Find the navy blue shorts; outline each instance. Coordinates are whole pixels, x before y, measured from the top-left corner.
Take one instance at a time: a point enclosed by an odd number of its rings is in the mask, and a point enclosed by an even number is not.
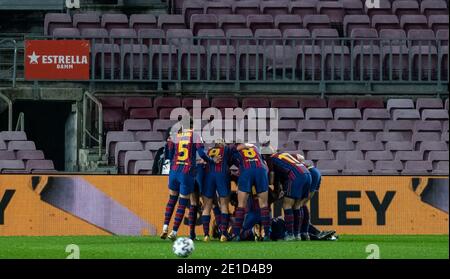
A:
[[[195,182],[195,178],[192,174],[180,172],[172,171],[170,171],[169,176],[169,185],[168,185],[170,190],[179,192],[182,195],[187,195],[191,194],[194,190]]]
[[[309,194],[310,190],[311,182],[311,177],[310,173],[305,173],[301,174],[297,174],[295,179],[288,179],[285,184],[284,187],[285,196],[289,198],[291,198],[295,200],[307,198]]]
[[[241,172],[238,181],[238,190],[242,192],[251,193],[252,186],[256,186],[255,187],[257,194],[268,191],[269,187],[268,174],[266,168],[250,168]]]
[[[223,198],[229,196],[231,191],[230,186],[229,175],[222,173],[210,172],[206,174],[204,186],[202,190],[202,195],[208,198],[213,198],[217,192],[218,196]]]

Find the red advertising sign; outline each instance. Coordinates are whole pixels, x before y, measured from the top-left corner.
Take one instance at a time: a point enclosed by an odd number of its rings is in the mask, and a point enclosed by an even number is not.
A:
[[[25,59],[24,63],[25,69],[25,80],[89,80],[90,45],[88,40],[27,40],[25,43]]]

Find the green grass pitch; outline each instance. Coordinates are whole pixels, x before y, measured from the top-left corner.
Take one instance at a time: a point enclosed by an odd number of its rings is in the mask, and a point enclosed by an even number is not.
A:
[[[420,259],[424,258],[435,259],[449,259],[449,235],[406,236],[378,235],[341,235],[339,241],[299,241],[287,242],[283,241],[271,242],[233,242],[221,243],[214,240],[208,243],[200,241],[195,241],[195,251],[190,258],[195,259],[281,259],[285,258],[294,259],[365,259],[370,254],[366,252],[367,245],[372,244],[378,245],[381,259]],[[123,237],[115,236],[39,237],[0,237],[0,258],[29,259],[64,259],[70,254],[66,252],[66,245],[75,244],[80,247],[80,259],[90,259],[94,258],[107,259],[174,259],[178,258],[172,253],[172,244],[169,240],[164,241],[156,237]]]

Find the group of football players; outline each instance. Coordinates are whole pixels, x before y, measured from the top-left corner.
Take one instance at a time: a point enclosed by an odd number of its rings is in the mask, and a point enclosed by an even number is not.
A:
[[[191,239],[196,239],[195,228],[200,211],[204,234],[204,242],[211,239],[210,233],[211,211],[213,211],[221,242],[228,241],[255,240],[266,241],[282,239],[287,240],[308,240],[310,235],[322,240],[333,235],[333,231],[322,232],[310,225],[308,208],[306,204],[320,187],[321,177],[319,170],[312,165],[306,163],[302,155],[277,152],[267,143],[259,147],[253,144],[246,143],[226,144],[223,139],[217,139],[212,147],[206,151],[200,136],[191,129],[180,129],[177,133],[167,139],[164,156],[170,160],[169,185],[169,199],[167,203],[161,238],[175,240],[187,206],[189,209],[188,219]],[[281,198],[284,217],[272,218],[270,203]],[[231,180],[237,181],[237,193],[231,193]],[[173,230],[169,233],[169,223],[175,210]],[[234,213],[230,219],[230,204],[235,206]],[[232,165],[238,166],[238,170],[230,171]],[[200,207],[200,195],[202,199],[202,207]]]

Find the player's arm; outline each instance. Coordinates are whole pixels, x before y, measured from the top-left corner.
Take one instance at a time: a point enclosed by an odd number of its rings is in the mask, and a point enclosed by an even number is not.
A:
[[[172,160],[175,152],[175,145],[173,141],[169,140],[166,143],[164,153],[165,158],[171,160]]]

